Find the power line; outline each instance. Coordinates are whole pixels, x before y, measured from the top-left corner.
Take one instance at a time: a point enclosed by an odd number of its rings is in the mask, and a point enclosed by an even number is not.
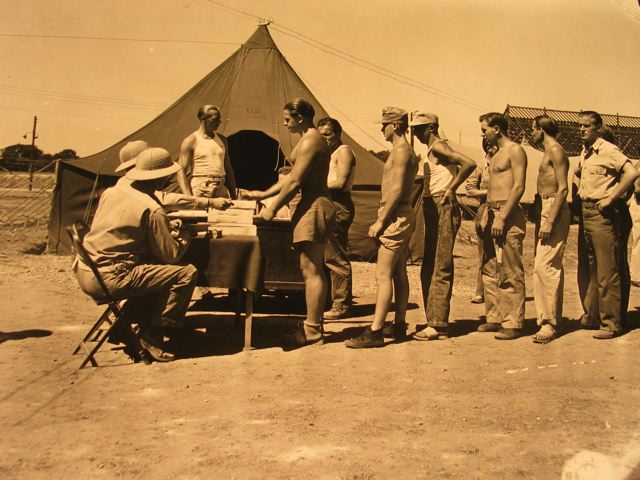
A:
[[[449,93],[392,71],[350,54],[298,32],[288,27],[273,20],[269,19],[269,22],[289,31],[288,32],[272,27],[275,30],[281,33],[292,37],[324,52],[338,57],[350,62],[361,67],[405,84],[409,85],[445,99],[477,110],[484,111],[491,110],[488,107]],[[208,3],[216,5],[239,14],[260,20],[265,20],[257,16],[248,12],[235,8],[214,0],[206,0]]]
[[[222,42],[199,40],[169,39],[148,39],[124,37],[106,37],[86,36],[66,35],[44,34],[0,34],[0,37],[27,38],[40,38],[63,39],[71,39],[109,41],[143,42],[164,43],[176,43],[199,44],[232,45],[236,46],[241,44],[234,42]]]

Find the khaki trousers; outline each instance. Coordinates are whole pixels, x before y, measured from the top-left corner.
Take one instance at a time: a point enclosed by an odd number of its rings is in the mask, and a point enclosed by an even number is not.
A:
[[[503,328],[511,328],[518,329],[523,327],[525,304],[525,289],[524,270],[522,261],[523,243],[526,228],[524,214],[519,205],[514,206],[509,216],[506,220],[503,236],[496,239],[491,236],[491,229],[495,216],[501,208],[488,203],[487,208],[488,222],[482,233],[484,237],[482,267],[485,301],[486,320],[490,323],[500,323]]]
[[[544,241],[538,238],[537,232],[540,226],[545,224],[551,211],[555,198],[542,198],[540,214],[536,228],[536,253],[534,263],[533,279],[534,283],[534,301],[536,309],[538,326],[547,323],[556,327],[562,316],[564,278],[563,257],[571,220],[571,216],[568,206],[565,202],[556,219],[549,238]]]

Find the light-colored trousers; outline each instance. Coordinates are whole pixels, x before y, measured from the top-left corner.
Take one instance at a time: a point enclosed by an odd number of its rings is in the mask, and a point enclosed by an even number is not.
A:
[[[539,226],[545,224],[551,211],[555,198],[541,198],[541,209],[539,217],[539,223],[536,229],[536,250],[533,275],[534,289],[534,301],[537,314],[537,320],[538,326],[547,323],[556,326],[562,315],[564,278],[563,257],[571,220],[571,216],[568,206],[565,201],[558,215],[552,228],[550,237],[544,241],[538,238],[537,233]]]
[[[629,202],[629,211],[632,221],[632,246],[630,262],[630,272],[631,280],[635,282],[640,282],[640,204],[634,194]]]

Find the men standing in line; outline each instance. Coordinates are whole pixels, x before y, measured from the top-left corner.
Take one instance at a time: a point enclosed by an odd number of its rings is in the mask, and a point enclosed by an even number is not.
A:
[[[385,107],[382,113],[382,131],[386,140],[392,143],[392,149],[385,164],[381,185],[381,199],[377,221],[369,228],[369,236],[378,240],[379,244],[376,268],[376,281],[377,285],[376,304],[372,325],[367,327],[362,334],[346,341],[345,346],[352,348],[363,348],[380,347],[384,345],[383,326],[395,292],[396,309],[393,327],[395,339],[402,339],[406,334],[406,324],[405,320],[409,294],[409,285],[406,267],[409,241],[415,226],[415,216],[410,203],[411,188],[418,168],[418,158],[406,138],[406,132],[408,128],[408,112],[394,107]]]
[[[227,208],[231,205],[231,201],[227,198],[213,198],[192,196],[179,193],[160,191],[156,191],[155,195],[162,205],[165,211],[171,211],[183,209],[205,209],[210,207],[222,210]],[[119,153],[120,164],[115,170],[115,172],[127,171],[135,166],[137,155],[150,147],[147,142],[140,140],[135,140],[129,142],[122,147]],[[131,183],[131,180],[124,175],[118,181],[118,183]]]
[[[332,201],[336,209],[336,228],[328,238],[325,250],[325,265],[329,268],[331,279],[331,292],[332,306],[330,310],[324,313],[324,319],[333,320],[344,318],[349,315],[352,304],[352,273],[351,264],[348,257],[348,233],[355,215],[355,209],[351,196],[351,190],[355,174],[356,159],[353,150],[341,141],[342,128],[339,122],[332,118],[324,118],[318,121],[318,131],[324,138],[329,146],[331,153],[327,183]]]
[[[571,215],[566,200],[568,189],[567,181],[569,164],[568,157],[564,149],[557,141],[558,127],[555,121],[548,116],[542,115],[534,118],[532,125],[532,137],[535,143],[544,147],[544,155],[541,161],[537,181],[537,196],[536,203],[539,207],[536,223],[536,245],[533,278],[534,282],[534,297],[537,315],[537,322],[541,329],[532,337],[535,343],[547,343],[556,338],[558,325],[562,317],[564,277],[563,256],[571,219]]]
[[[137,155],[136,166],[127,172],[126,176],[132,182],[119,182],[102,194],[91,228],[84,240],[86,250],[98,268],[106,286],[115,298],[128,297],[127,305],[133,311],[146,313],[146,319],[140,319],[140,341],[147,352],[155,361],[169,361],[175,358],[164,338],[182,327],[184,319],[197,279],[197,270],[191,265],[175,265],[186,251],[192,235],[189,230],[173,231],[165,212],[155,196],[155,192],[163,189],[169,176],[180,170],[180,166],[172,161],[167,151],[160,148],[149,148]],[[103,294],[90,268],[79,261],[74,269],[79,283],[85,293],[99,299]]]
[[[423,301],[427,325],[424,329],[415,333],[413,338],[417,340],[433,340],[447,337],[450,307],[454,276],[453,250],[457,233],[461,223],[461,214],[456,195],[456,190],[467,178],[476,167],[475,161],[451,148],[438,134],[439,122],[437,115],[420,110],[415,110],[410,123],[413,135],[428,148],[424,164],[423,212],[424,216],[424,254],[420,273]]]
[[[198,111],[197,115],[200,122],[200,128],[184,139],[181,145],[179,163],[182,169],[177,175],[177,182],[183,194],[204,197],[215,198],[219,197],[236,198],[236,182],[228,151],[228,144],[226,138],[216,132],[221,122],[221,111],[213,105],[204,105]]]
[[[307,311],[306,319],[295,333],[287,339],[296,346],[323,344],[323,311],[326,298],[327,286],[324,274],[324,251],[327,239],[335,227],[335,208],[331,201],[327,185],[330,157],[329,147],[314,125],[313,120],[315,113],[311,103],[299,98],[287,103],[284,107],[284,124],[291,133],[301,135],[300,140],[292,151],[289,159],[293,166],[290,173],[276,184],[265,191],[251,191],[246,196],[257,200],[277,196],[271,205],[262,209],[259,215],[268,222],[275,217],[276,212],[300,191],[301,197],[292,214],[293,240],[299,251],[301,272],[305,281],[305,296]]]
[[[482,134],[489,144],[498,146],[498,150],[492,158],[490,163],[487,205],[480,227],[484,237],[484,249],[482,270],[484,283],[486,323],[479,326],[478,332],[496,332],[495,339],[510,340],[520,337],[524,321],[525,293],[524,271],[522,262],[523,242],[526,227],[524,214],[518,203],[524,193],[527,163],[527,158],[524,149],[508,137],[508,121],[504,115],[494,112],[483,115],[479,118]]]
[[[622,249],[626,244],[622,237],[625,229],[623,222],[627,207],[623,199],[625,192],[632,187],[639,174],[619,148],[600,137],[602,118],[596,111],[582,111],[579,117],[580,131],[583,149],[576,175],[580,177],[578,194],[581,199],[585,254],[579,258],[579,262],[587,262],[589,275],[586,287],[581,293],[581,300],[585,314],[580,318],[583,328],[600,330],[592,336],[597,339],[610,339],[620,335],[624,329],[623,321],[626,310],[623,299],[625,295],[625,279],[620,278],[626,271],[620,264],[626,257]]]

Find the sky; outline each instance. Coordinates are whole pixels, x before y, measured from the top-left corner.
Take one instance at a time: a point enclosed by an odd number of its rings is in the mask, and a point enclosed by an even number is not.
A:
[[[313,2],[286,0],[55,0],[0,0],[0,148],[17,143],[30,143],[34,115],[38,116],[37,146],[49,154],[71,147],[83,157],[103,150],[149,122],[240,47],[255,31],[259,18],[271,19],[270,31],[279,49],[331,116],[338,118],[347,132],[368,149],[386,149],[376,121],[383,106],[391,105],[410,110],[420,108],[439,114],[442,129],[450,139],[472,146],[480,146],[478,116],[488,111],[504,111],[507,104],[569,110],[587,109],[640,117],[640,7],[636,0],[467,0],[352,0]]]

